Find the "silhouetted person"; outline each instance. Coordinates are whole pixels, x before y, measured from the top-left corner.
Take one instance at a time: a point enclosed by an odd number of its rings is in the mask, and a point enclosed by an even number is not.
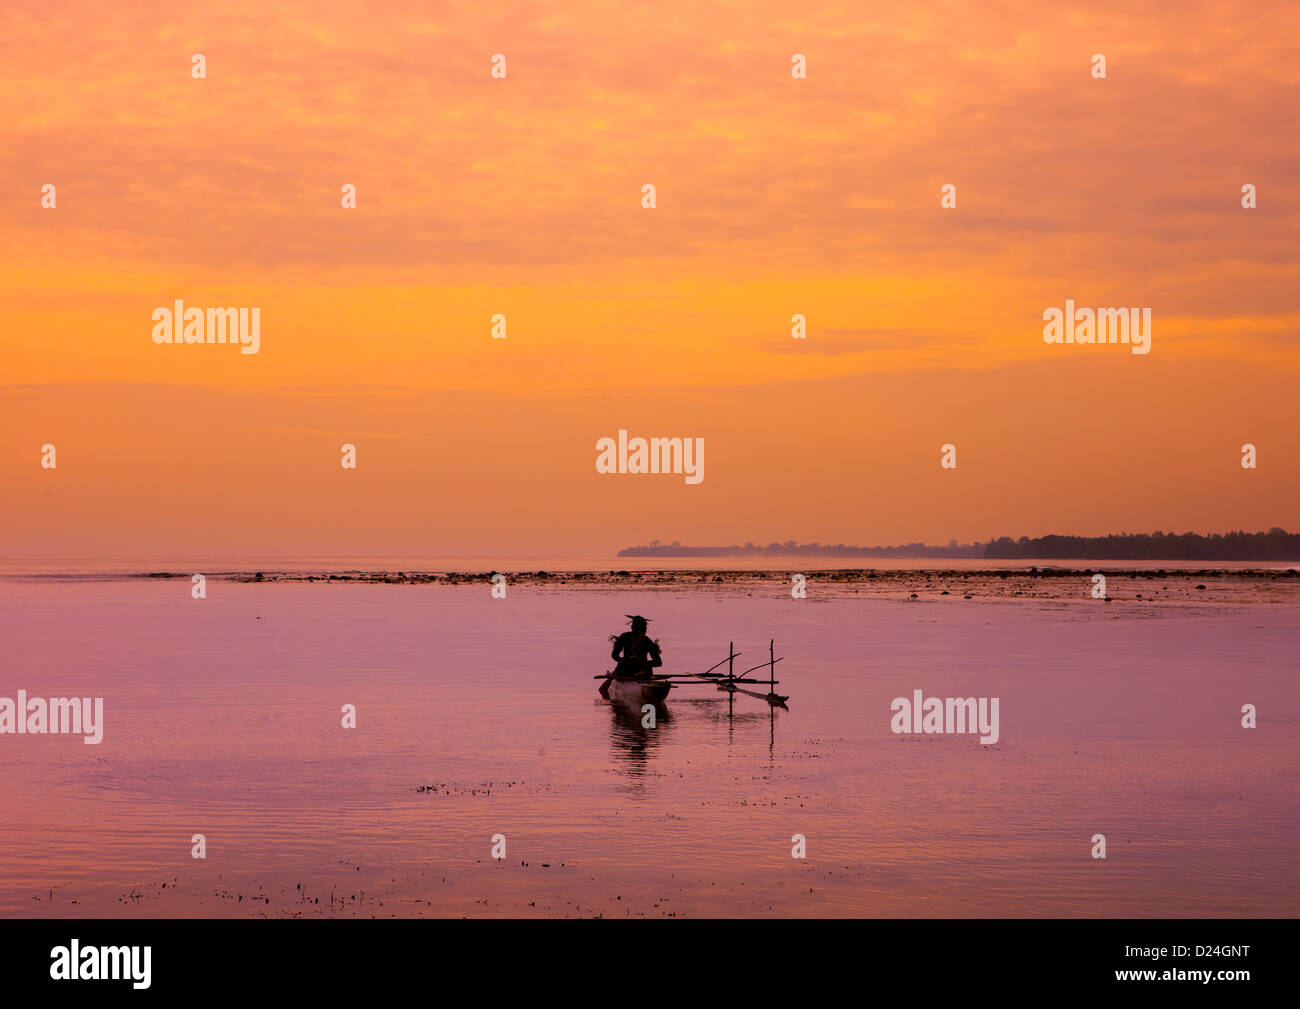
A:
[[[631,630],[616,636],[609,636],[614,645],[610,657],[618,661],[614,671],[616,675],[648,678],[654,668],[662,666],[661,652],[658,643],[647,636],[648,620],[641,615],[628,615],[631,622]]]

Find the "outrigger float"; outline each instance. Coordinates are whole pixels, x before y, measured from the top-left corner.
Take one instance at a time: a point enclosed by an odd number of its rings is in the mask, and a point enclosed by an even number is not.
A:
[[[764,700],[772,707],[786,708],[789,697],[775,693],[774,665],[782,659],[774,656],[774,638],[769,642],[769,660],[736,674],[734,670],[734,660],[742,653],[734,652],[734,642],[729,643],[729,656],[702,673],[653,675],[642,677],[616,676],[613,671],[592,677],[603,681],[599,689],[601,696],[637,703],[647,702],[658,705],[664,703],[672,689],[690,684],[713,684],[718,691],[743,694]],[[748,674],[765,667],[769,669],[769,680],[748,678]],[[737,685],[767,685],[770,689],[766,694]],[[729,666],[727,673],[713,672],[725,663]]]

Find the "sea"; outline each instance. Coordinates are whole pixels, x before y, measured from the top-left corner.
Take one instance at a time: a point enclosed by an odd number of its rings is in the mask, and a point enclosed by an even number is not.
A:
[[[1008,917],[1296,916],[1300,911],[1300,581],[1289,564],[1087,563],[812,559],[808,560],[555,558],[15,560],[0,562],[0,729],[6,697],[102,699],[102,735],[0,732],[0,915],[7,917]],[[698,673],[718,663],[790,698],[784,708],[706,683],[680,683],[661,707],[606,701],[598,692],[614,636],[636,612],[648,616],[668,674]],[[896,712],[919,693],[923,698],[998,700],[996,742],[969,731],[920,731]]]

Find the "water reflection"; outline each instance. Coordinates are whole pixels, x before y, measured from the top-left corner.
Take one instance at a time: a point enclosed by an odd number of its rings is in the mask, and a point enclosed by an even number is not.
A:
[[[725,726],[728,742],[735,742],[737,737],[752,740],[757,733],[765,730],[768,738],[769,761],[774,760],[776,708],[764,705],[768,710],[751,710],[745,705],[738,710],[735,693],[720,692],[714,697],[687,696],[674,691],[668,703],[653,704],[654,728],[650,727],[646,700],[614,696],[596,703],[608,705],[611,715],[610,739],[615,756],[633,779],[647,774],[651,756],[674,735],[674,708],[680,717],[703,719],[716,725],[719,732]]]
[[[611,713],[610,739],[615,753],[631,776],[638,777],[645,773],[651,755],[672,733],[672,715],[665,703],[652,705],[642,700],[632,701],[624,698],[612,697],[607,701],[597,702],[607,704]],[[654,718],[654,728],[649,727],[651,712]],[[651,708],[653,712],[642,709]]]
[[[725,714],[715,715],[715,720],[720,722],[725,718],[727,725],[729,742],[735,742],[737,725],[746,734],[754,732],[761,724],[768,728],[769,753],[769,761],[774,760],[774,751],[776,716],[777,707],[769,705],[766,712],[748,710],[736,711],[736,693],[727,693],[726,698]]]

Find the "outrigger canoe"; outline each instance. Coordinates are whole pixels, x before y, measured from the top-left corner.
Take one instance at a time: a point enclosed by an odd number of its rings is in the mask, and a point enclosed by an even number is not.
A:
[[[774,640],[769,641],[769,661],[738,673],[734,673],[734,660],[739,654],[734,651],[734,642],[729,646],[729,656],[702,673],[655,675],[650,677],[616,676],[612,671],[593,677],[602,681],[599,690],[602,696],[639,706],[645,703],[662,704],[673,687],[691,684],[713,684],[718,691],[743,694],[764,700],[772,707],[785,708],[789,697],[775,693],[776,680],[774,674],[775,663],[783,660],[774,656]],[[748,674],[765,666],[769,668],[768,680],[748,678]],[[736,685],[768,685],[768,693],[762,693]],[[725,662],[728,666],[728,673],[713,672]]]

